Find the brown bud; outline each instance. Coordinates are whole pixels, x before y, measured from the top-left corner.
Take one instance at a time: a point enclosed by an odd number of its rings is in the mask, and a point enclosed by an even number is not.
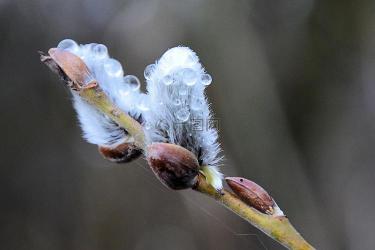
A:
[[[81,58],[70,52],[56,48],[51,48],[48,52],[51,57],[62,69],[71,80],[80,86],[86,85],[94,79],[90,71],[83,60]]]
[[[241,177],[228,177],[224,179],[236,195],[245,203],[263,213],[269,214],[273,214],[274,212],[275,203],[271,196],[260,186],[254,182],[248,180]]]
[[[70,87],[75,90],[78,90],[84,86],[89,85],[95,83],[95,80],[90,71],[83,60],[79,57],[72,53],[58,48],[51,48],[48,52],[49,56],[45,55],[41,52],[41,61],[47,65],[53,72],[58,74],[68,85]]]
[[[129,143],[124,143],[114,147],[99,146],[98,150],[102,155],[105,158],[113,162],[120,163],[124,163],[129,162],[136,159],[142,154],[142,150],[133,144]]]
[[[169,188],[178,190],[181,189],[192,188],[196,183],[199,170],[199,164],[197,159],[193,153],[182,147],[177,145],[165,143],[153,143],[147,147],[147,160],[151,168],[159,180]]]
[[[48,55],[41,51],[37,52],[40,54],[40,59],[45,65],[49,67],[51,71],[58,75],[68,86],[70,86],[72,85],[72,81],[64,72],[56,62]]]

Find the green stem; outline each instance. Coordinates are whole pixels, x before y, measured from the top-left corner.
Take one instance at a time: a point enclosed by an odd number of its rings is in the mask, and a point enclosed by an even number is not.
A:
[[[209,196],[217,201],[239,216],[241,217],[263,232],[289,249],[297,250],[306,250],[315,249],[309,243],[304,240],[302,236],[298,233],[285,216],[275,216],[264,214],[249,206],[243,202],[235,195],[227,190],[223,189],[222,193],[220,193],[207,183],[204,176],[199,175],[197,186],[193,189],[195,190]]]
[[[104,114],[111,118],[113,120],[121,127],[125,129],[135,140],[134,144],[138,147],[144,150],[145,148],[145,137],[143,129],[141,125],[135,120],[127,114],[123,112],[118,108],[114,105],[112,103],[105,94],[105,93],[100,90],[96,87],[92,87],[90,88],[83,88],[79,91],[79,95],[84,99],[95,107]]]
[[[212,186],[207,183],[206,178],[200,174],[198,180],[195,190],[207,195],[214,199],[259,229],[272,238],[279,242],[286,247],[290,249],[296,249],[305,250],[314,249],[310,244],[306,242],[290,223],[288,219],[284,216],[275,216],[264,214],[245,204],[232,193],[224,189],[220,195]],[[95,107],[101,112],[106,115],[127,131],[134,139],[134,144],[143,150],[146,150],[145,135],[142,126],[135,120],[127,114],[123,112],[114,105],[100,88],[94,83],[89,85],[75,89],[83,99]],[[69,66],[73,63],[69,60],[75,60],[76,65],[80,65],[83,69],[87,68],[82,60],[77,57],[68,56],[68,54],[59,54],[60,66],[49,56],[42,54],[41,59],[48,66],[61,77],[64,81],[68,82],[68,86],[72,87],[69,81],[79,80],[88,73],[85,71],[77,73],[76,67],[73,71]],[[64,66],[62,69],[71,74],[65,75],[60,69]],[[71,75],[72,79],[67,76]]]
[[[315,249],[308,243],[307,243],[291,224],[285,216],[275,216],[264,214],[247,205],[239,199],[232,193],[224,189],[221,195],[213,187],[206,182],[205,178],[200,174],[198,183],[195,190],[207,195],[211,197],[256,227],[263,232],[289,249],[297,250],[306,250]],[[131,117],[114,106],[105,94],[95,87],[92,88],[84,88],[79,91],[79,95],[103,113],[118,123],[122,127],[127,130],[130,135],[134,137],[136,146],[144,150],[145,148],[145,136],[141,125]]]
[[[205,177],[199,174],[199,180],[195,190],[207,195],[214,199],[256,227],[263,232],[289,249],[297,250],[306,250],[315,249],[308,243],[307,243],[291,224],[285,216],[275,216],[264,214],[247,205],[239,199],[232,193],[224,189],[221,195],[212,186],[207,183]],[[95,87],[92,88],[84,88],[79,91],[79,95],[103,113],[118,123],[122,127],[127,130],[130,135],[134,137],[136,146],[144,150],[145,148],[145,136],[141,125],[131,117],[114,106],[105,94]]]

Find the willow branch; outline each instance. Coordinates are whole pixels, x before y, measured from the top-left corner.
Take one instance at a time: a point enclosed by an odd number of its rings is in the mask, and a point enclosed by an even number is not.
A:
[[[242,202],[237,196],[225,189],[220,193],[207,183],[205,177],[199,174],[198,182],[194,189],[195,190],[208,196],[214,199],[245,220],[263,232],[289,249],[304,250],[314,249],[296,230],[285,216],[275,216],[262,213]],[[80,92],[80,95],[102,112],[117,122],[119,126],[124,128],[135,138],[139,147],[144,149],[145,143],[143,129],[139,123],[113,105],[109,99],[101,92],[94,88],[87,88]]]
[[[92,79],[86,66],[81,59],[69,53],[63,53],[56,49],[51,49],[48,56],[41,52],[41,61],[51,68],[70,87],[72,91],[76,91],[81,97],[105,115],[109,117],[128,132],[134,139],[134,144],[142,150],[146,150],[145,136],[142,126],[130,116],[115,106],[104,92],[100,88],[94,79]],[[270,215],[257,210],[242,201],[234,194],[224,189],[221,193],[208,184],[205,177],[199,173],[198,180],[193,189],[214,199],[248,222],[256,227],[263,232],[289,249],[302,250],[315,249],[309,244],[302,237],[295,229],[284,215]],[[89,83],[85,81],[91,79]]]
[[[125,129],[134,139],[134,144],[138,147],[144,150],[145,148],[145,137],[142,126],[135,120],[130,116],[122,111],[113,104],[105,94],[96,86],[88,88],[83,88],[78,92],[80,96],[104,114],[111,118],[114,121],[121,127]]]
[[[82,98],[114,121],[121,127],[125,129],[134,139],[134,144],[141,149],[145,150],[145,135],[142,127],[139,123],[126,113],[122,111],[112,103],[106,94],[102,90],[83,60],[74,54],[57,48],[52,48],[48,51],[48,55],[40,51],[39,52],[41,61],[49,67],[52,71],[58,75],[63,82],[73,91],[79,94]]]
[[[199,175],[198,183],[194,190],[204,194],[214,199],[221,204],[263,232],[289,249],[303,250],[314,249],[309,243],[304,240],[302,236],[298,233],[285,216],[275,216],[262,213],[242,202],[236,195],[224,189],[221,194],[206,182],[205,177],[201,175]]]

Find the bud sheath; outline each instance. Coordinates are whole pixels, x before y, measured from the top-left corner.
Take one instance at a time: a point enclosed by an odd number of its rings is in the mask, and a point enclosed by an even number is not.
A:
[[[89,82],[94,80],[93,76],[83,60],[79,57],[72,53],[56,48],[52,48],[47,52],[50,56],[64,72],[77,86],[72,86],[78,89],[83,86],[88,84]]]
[[[164,184],[170,188],[178,190],[183,189],[191,188],[195,185],[197,181],[197,177],[199,170],[199,164],[197,159],[194,154],[182,147],[177,145],[165,143],[153,143],[147,147],[147,160],[151,168],[159,180]]]
[[[138,148],[138,147],[131,143],[123,143],[115,147],[113,147],[99,146],[98,150],[99,150],[103,157],[113,162],[120,163],[126,163],[138,158],[142,153],[142,150]]]
[[[274,212],[275,203],[271,196],[260,186],[254,182],[248,180],[241,177],[227,177],[225,179],[228,185],[239,198],[244,202],[250,206],[253,207],[259,211],[266,214],[273,214]]]

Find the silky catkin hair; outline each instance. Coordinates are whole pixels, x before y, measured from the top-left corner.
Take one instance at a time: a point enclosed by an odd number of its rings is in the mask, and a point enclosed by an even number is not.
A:
[[[222,159],[219,155],[221,150],[218,140],[218,134],[213,122],[212,116],[205,93],[205,88],[213,82],[211,76],[205,72],[195,52],[186,47],[175,47],[165,52],[157,62],[146,67],[145,72],[145,77],[147,81],[147,94],[141,93],[139,80],[134,76],[129,75],[125,76],[121,64],[116,60],[109,57],[107,48],[101,44],[93,44],[79,45],[72,40],[66,39],[59,43],[58,48],[69,51],[80,57],[85,63],[102,90],[117,107],[137,120],[142,123],[147,139],[147,145],[156,142],[166,142],[182,146],[193,153],[198,159],[202,171],[211,185],[217,189],[222,189],[222,175],[219,170],[219,166]],[[125,142],[132,142],[133,138],[122,128],[109,118],[98,111],[78,95],[73,93],[74,106],[78,114],[84,138],[90,143],[107,146],[115,146]]]
[[[74,41],[70,39],[65,39],[59,43],[58,48],[68,51],[80,57],[85,63],[89,69],[94,79],[96,80],[100,87],[113,103],[124,112],[127,113],[135,119],[139,120],[141,115],[141,111],[138,107],[138,103],[141,98],[141,94],[139,90],[140,85],[139,81],[136,77],[129,75],[125,76],[121,64],[116,60],[109,57],[106,45],[92,43],[84,45],[79,45]],[[73,92],[73,101],[83,133],[83,137],[89,142],[94,144],[108,146],[115,146],[121,143],[133,141],[127,132],[106,116],[102,114],[84,100],[78,95]]]
[[[222,175],[219,171],[218,167],[221,160],[219,154],[221,150],[218,141],[218,133],[212,122],[212,117],[208,102],[204,92],[205,88],[210,84],[212,80],[210,75],[206,73],[199,60],[198,56],[190,49],[186,47],[175,47],[165,52],[157,62],[146,67],[145,73],[145,77],[147,81],[148,100],[148,104],[149,109],[143,112],[146,122],[145,129],[148,141],[148,143],[157,142],[166,142],[179,145],[194,153],[198,159],[207,178],[215,188],[220,189],[222,186]]]

